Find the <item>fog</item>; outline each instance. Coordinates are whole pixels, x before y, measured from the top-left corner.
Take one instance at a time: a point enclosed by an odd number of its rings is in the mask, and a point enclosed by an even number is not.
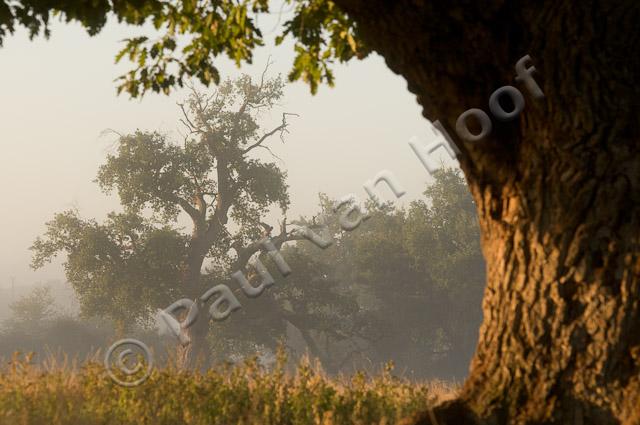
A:
[[[78,26],[54,24],[51,39],[30,41],[23,31],[7,39],[0,53],[0,88],[3,98],[0,108],[4,149],[0,159],[0,196],[3,202],[0,212],[3,240],[0,251],[0,321],[10,316],[8,305],[29,295],[34,287],[49,287],[57,308],[70,317],[79,312],[75,293],[65,281],[64,256],[35,271],[30,268],[31,255],[30,246],[46,229],[45,224],[56,213],[75,207],[82,217],[103,220],[109,211],[122,211],[117,196],[103,194],[94,181],[98,168],[117,147],[118,134],[128,134],[136,130],[158,131],[177,141],[182,140],[185,132],[177,102],[184,101],[188,94],[186,88],[166,96],[149,93],[141,100],[131,100],[125,95],[117,96],[114,81],[130,64],[115,65],[113,60],[122,38],[133,36],[131,28],[113,23],[98,36],[91,38]],[[411,201],[422,199],[426,184],[434,182],[407,143],[414,137],[426,143],[438,140],[403,79],[389,71],[381,57],[374,55],[365,60],[335,67],[336,87],[322,86],[314,97],[305,84],[299,82],[286,85],[284,101],[261,118],[265,129],[278,125],[283,112],[298,114],[289,118],[290,126],[283,144],[278,140],[271,144],[273,156],[286,173],[291,205],[287,217],[313,216],[319,209],[319,192],[335,200],[351,193],[366,199],[363,184],[384,169],[391,171],[407,192],[400,200],[386,195],[398,208],[409,206]],[[269,62],[268,76],[287,75],[293,59],[291,44],[276,47],[272,44],[257,50],[253,64],[238,68],[225,58],[218,61],[223,79],[237,77],[243,72],[258,78]],[[444,165],[457,165],[441,149],[432,157]],[[467,347],[456,364],[458,369],[465,367],[471,348]],[[301,335],[292,335],[293,345],[304,346]],[[273,225],[280,216],[272,211],[267,217]],[[93,332],[74,326],[70,333]],[[386,354],[391,358],[400,358],[401,353],[390,351]],[[418,365],[419,360],[412,354],[411,361]],[[59,326],[55,332],[67,332]]]
[[[128,99],[126,95],[116,96],[114,79],[129,65],[114,65],[113,59],[119,47],[118,41],[131,35],[131,29],[114,24],[108,25],[103,33],[92,38],[77,26],[54,25],[50,41],[39,38],[31,43],[23,32],[7,39],[0,53],[0,90],[3,100],[0,106],[4,150],[0,158],[0,196],[3,200],[0,216],[4,243],[0,247],[0,287],[10,287],[13,276],[16,285],[29,285],[35,282],[65,278],[59,262],[36,272],[30,270],[28,248],[55,212],[74,207],[84,216],[102,218],[108,211],[118,209],[117,198],[103,195],[93,182],[98,168],[114,144],[114,135],[101,135],[107,128],[125,134],[136,129],[164,131],[180,141],[180,114],[176,102],[185,99],[185,90],[166,96],[150,94],[140,101]],[[429,176],[407,144],[414,135],[428,142],[435,137],[403,79],[390,71],[379,56],[374,55],[367,59],[336,67],[336,88],[324,87],[313,97],[305,84],[298,82],[287,86],[284,104],[264,119],[266,123],[280,120],[280,110],[301,115],[291,119],[292,126],[285,144],[275,143],[273,150],[284,162],[290,187],[292,216],[311,213],[317,206],[317,192],[325,192],[335,198],[351,192],[363,194],[362,184],[384,168],[392,171],[407,189],[407,195],[397,202],[404,203],[420,195]],[[245,73],[258,77],[271,55],[270,74],[287,74],[292,62],[292,49],[289,45],[264,47],[258,50],[253,65],[239,68],[224,58],[219,61],[223,78]]]

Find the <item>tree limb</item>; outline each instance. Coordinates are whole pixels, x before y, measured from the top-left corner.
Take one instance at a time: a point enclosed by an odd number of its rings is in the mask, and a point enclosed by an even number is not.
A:
[[[298,114],[292,113],[283,113],[282,118],[282,124],[270,131],[266,133],[256,142],[246,148],[242,152],[242,154],[245,154],[257,147],[262,147],[262,143],[270,137],[279,132],[281,133],[281,139],[282,137],[282,133],[285,132],[288,125],[286,118],[287,115],[292,115],[299,116]]]

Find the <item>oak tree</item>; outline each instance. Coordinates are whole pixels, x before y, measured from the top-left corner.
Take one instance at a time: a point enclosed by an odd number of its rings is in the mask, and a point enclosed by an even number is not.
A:
[[[287,113],[283,113],[279,124],[267,130],[262,129],[259,122],[260,113],[271,109],[283,94],[283,79],[266,77],[266,68],[260,80],[255,81],[247,75],[223,83],[210,95],[193,90],[188,100],[180,106],[187,132],[183,143],[175,143],[163,134],[139,131],[119,137],[117,149],[100,168],[97,181],[105,192],[117,191],[125,213],[111,213],[105,223],[83,220],[73,210],[59,214],[48,224],[46,233],[34,242],[33,266],[39,267],[59,253],[67,253],[65,265],[68,280],[73,284],[86,313],[132,323],[149,321],[157,309],[163,309],[183,297],[205,304],[202,297],[210,288],[211,279],[202,279],[203,274],[218,275],[244,271],[254,255],[266,249],[263,241],[268,237],[277,248],[287,241],[301,239],[283,220],[277,234],[262,220],[273,205],[285,212],[289,204],[285,172],[276,163],[262,160],[254,152],[260,149],[269,150],[268,144],[273,137],[283,137],[288,128]],[[180,351],[178,360],[184,364],[200,356],[207,358],[206,339],[210,319],[203,308],[201,316],[186,332],[185,349]],[[190,233],[182,231],[177,220],[182,212],[190,222]]]

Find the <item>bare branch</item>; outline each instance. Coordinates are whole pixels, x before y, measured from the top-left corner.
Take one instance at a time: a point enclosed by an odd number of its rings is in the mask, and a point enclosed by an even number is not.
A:
[[[190,134],[197,133],[204,133],[204,131],[198,127],[191,121],[187,112],[186,111],[183,103],[177,103],[177,104],[180,108],[183,114],[184,118],[179,120],[190,132]]]
[[[264,86],[264,82],[266,74],[270,65],[274,64],[273,63],[271,60],[271,55],[269,55],[267,59],[267,63],[262,73],[261,78],[261,82],[259,88],[260,91]]]
[[[124,137],[121,133],[115,130],[110,128],[106,128],[100,132],[99,137],[104,137],[108,135],[114,134],[121,138]]]
[[[262,145],[255,147],[258,148],[262,148],[268,151],[273,157],[277,159],[283,163],[284,163],[283,159],[278,156],[274,153],[273,152],[269,147]]]
[[[266,133],[256,142],[244,149],[241,153],[245,154],[257,147],[263,147],[269,149],[260,145],[264,142],[270,137],[279,132],[282,140],[282,136],[284,132],[289,132],[285,129],[288,125],[286,120],[286,116],[289,115],[299,116],[298,114],[292,113],[283,113],[282,118],[282,124],[270,131]]]

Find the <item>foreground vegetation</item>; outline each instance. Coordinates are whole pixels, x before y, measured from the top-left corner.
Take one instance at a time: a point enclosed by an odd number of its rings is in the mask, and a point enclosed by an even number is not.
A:
[[[169,367],[154,370],[148,380],[139,387],[129,388],[120,386],[111,381],[100,361],[90,361],[79,367],[69,363],[61,364],[51,360],[38,365],[32,362],[32,356],[14,356],[10,362],[4,362],[0,375],[0,424],[35,425],[151,424],[155,425],[196,424],[208,425],[219,424],[393,424],[424,410],[438,401],[454,394],[453,387],[441,382],[413,383],[392,375],[392,366],[388,365],[379,376],[368,377],[362,372],[349,377],[329,378],[316,366],[304,358],[291,372],[287,371],[285,358],[281,354],[272,370],[265,370],[254,358],[239,366],[225,366],[202,373],[182,371]]]

